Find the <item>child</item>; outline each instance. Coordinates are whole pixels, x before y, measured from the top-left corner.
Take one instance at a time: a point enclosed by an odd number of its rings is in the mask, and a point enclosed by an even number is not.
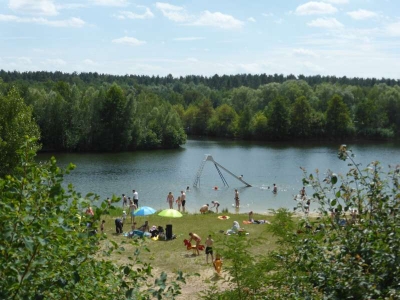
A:
[[[176,202],[178,206],[178,211],[182,210],[181,209],[181,205],[182,203],[181,198],[179,195],[176,201]]]
[[[216,257],[215,261],[213,263],[215,269],[218,275],[220,274],[222,267],[222,262],[221,258],[219,254],[217,254]]]
[[[212,250],[213,242],[214,242],[212,238],[211,239],[211,235],[210,234],[206,240],[206,247],[205,251],[206,255],[206,262],[208,265],[208,259],[209,253],[211,256],[211,261],[214,261],[213,254],[213,248]]]
[[[102,220],[102,222],[100,228],[102,233],[104,233],[104,228],[105,220]]]
[[[122,220],[124,224],[127,216],[126,211],[123,211],[122,216]]]

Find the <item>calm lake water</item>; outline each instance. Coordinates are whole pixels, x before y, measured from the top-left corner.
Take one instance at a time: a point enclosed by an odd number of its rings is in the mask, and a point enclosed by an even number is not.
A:
[[[260,213],[267,213],[269,209],[283,207],[291,208],[295,206],[294,197],[302,187],[302,172],[300,167],[305,167],[310,173],[318,169],[324,174],[328,169],[343,174],[348,170],[347,163],[337,159],[338,143],[330,144],[306,143],[253,143],[240,141],[190,140],[181,149],[157,151],[142,151],[131,153],[107,154],[82,154],[60,153],[54,154],[60,167],[72,162],[78,167],[65,178],[65,183],[72,183],[77,191],[84,195],[90,192],[100,195],[102,199],[124,193],[132,198],[132,188],[139,192],[139,206],[145,205],[158,209],[169,208],[165,198],[170,190],[177,197],[181,190],[189,186],[190,190],[187,194],[187,211],[196,213],[203,204],[216,200],[221,204],[220,209],[227,208],[234,213],[234,188],[239,189],[241,206],[238,212],[245,213],[251,210]],[[356,155],[355,159],[365,167],[372,161],[379,160],[387,171],[387,165],[400,164],[400,143],[361,143],[356,144],[346,143]],[[220,169],[229,186],[225,186],[212,162],[206,162],[200,180],[200,187],[192,187],[197,172],[206,154],[212,155],[215,161],[236,175],[243,175],[243,179],[253,186],[248,187],[231,175]],[[275,196],[270,189],[275,182],[278,187],[278,192]],[[48,159],[52,154],[44,153],[39,155],[40,160]],[[312,194],[311,187],[306,187],[308,194]]]

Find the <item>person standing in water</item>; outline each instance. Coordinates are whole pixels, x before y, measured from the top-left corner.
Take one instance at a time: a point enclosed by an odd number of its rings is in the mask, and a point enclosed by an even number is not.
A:
[[[169,204],[169,208],[172,209],[173,209],[173,205],[174,201],[175,200],[173,195],[172,192],[169,192],[168,196],[167,194],[167,201]]]
[[[186,196],[185,192],[182,189],[181,194],[180,199],[181,197],[182,212],[185,212]],[[187,191],[188,189],[190,187],[187,187]]]
[[[236,208],[239,208],[240,204],[239,195],[239,193],[237,189],[235,189],[235,196],[234,194],[235,204]]]
[[[277,194],[278,190],[276,185],[274,182],[273,186],[273,190],[271,191],[275,194]]]

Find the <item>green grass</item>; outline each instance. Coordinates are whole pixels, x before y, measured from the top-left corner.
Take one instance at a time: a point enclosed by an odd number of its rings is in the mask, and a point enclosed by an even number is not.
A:
[[[187,250],[183,243],[184,239],[189,239],[189,232],[197,233],[202,239],[201,244],[204,244],[207,237],[210,233],[214,241],[214,253],[221,246],[223,239],[230,237],[221,232],[232,227],[234,221],[238,221],[241,227],[245,229],[249,234],[244,237],[248,240],[250,252],[255,255],[263,254],[276,248],[275,239],[271,234],[266,231],[268,224],[243,224],[243,220],[248,220],[248,214],[223,213],[217,214],[213,213],[203,214],[185,214],[180,218],[159,217],[157,212],[153,215],[142,217],[136,217],[135,220],[138,226],[142,225],[146,219],[149,221],[149,226],[155,225],[164,227],[168,224],[172,224],[172,230],[174,235],[176,235],[176,239],[165,241],[158,240],[156,241],[148,238],[140,239],[143,246],[147,247],[149,251],[141,251],[140,257],[143,262],[148,262],[155,268],[168,272],[180,270],[186,273],[199,272],[210,267],[211,258],[209,258],[209,266],[206,262],[204,251],[200,251],[200,256],[192,256],[192,251]],[[117,242],[128,242],[124,245],[125,251],[120,253],[115,253],[111,256],[111,260],[118,262],[123,262],[125,257],[132,256],[139,246],[128,243],[133,240],[124,236],[115,234],[115,230],[114,219],[122,214],[122,208],[111,209],[109,215],[104,216],[105,224],[105,232],[109,238]],[[128,216],[123,228],[125,232],[130,231],[131,225],[130,216]],[[254,219],[263,219],[271,221],[272,217],[258,214],[254,214]],[[231,218],[227,220],[221,220],[217,218],[220,215],[227,215]]]

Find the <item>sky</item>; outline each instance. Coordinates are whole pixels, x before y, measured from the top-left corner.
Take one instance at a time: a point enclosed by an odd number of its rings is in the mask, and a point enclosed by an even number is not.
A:
[[[387,78],[400,79],[400,0],[331,0],[317,1],[283,0],[216,0],[170,1],[164,2],[136,0],[0,0],[0,69],[8,71],[33,71],[92,72],[119,75],[127,74],[165,76],[171,73],[174,77],[189,75],[211,76],[249,73],[253,74],[316,75]]]

